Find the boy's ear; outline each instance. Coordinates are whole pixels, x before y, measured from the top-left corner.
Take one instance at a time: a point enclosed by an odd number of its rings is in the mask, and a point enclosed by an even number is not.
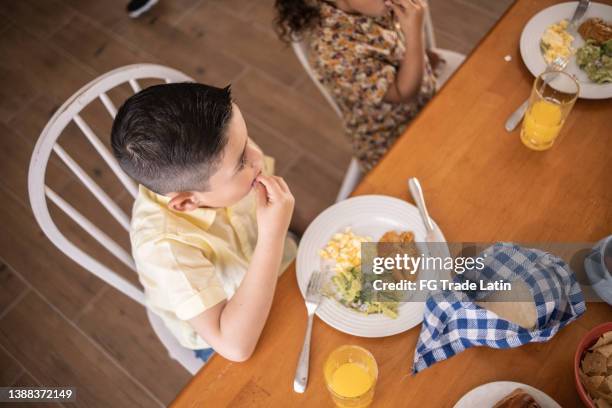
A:
[[[196,196],[191,192],[180,192],[173,196],[168,203],[168,207],[173,210],[181,212],[192,211],[198,208],[199,204]]]

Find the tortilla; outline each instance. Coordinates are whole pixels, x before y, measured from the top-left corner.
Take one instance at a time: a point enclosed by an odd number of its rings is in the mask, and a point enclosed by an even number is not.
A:
[[[608,331],[598,338],[597,342],[592,346],[588,349],[591,350],[591,351],[599,347],[604,346],[610,344],[612,344],[612,331]]]
[[[608,345],[601,346],[594,349],[594,351],[595,351],[605,356],[607,358],[606,359],[612,356],[612,344],[606,344]]]
[[[493,292],[483,301],[475,302],[480,306],[496,314],[502,318],[527,329],[534,329],[537,323],[537,311],[535,302],[527,285],[522,280],[516,280],[512,282],[512,287],[511,291],[503,292]],[[532,299],[527,301],[515,301],[515,299]]]
[[[596,351],[586,353],[582,361],[581,368],[585,374],[590,375],[606,375],[607,371],[607,360],[604,355]]]
[[[612,405],[602,398],[598,398],[593,401],[596,407],[599,408],[612,408]]]
[[[603,382],[600,386],[599,388],[604,392],[612,395],[612,375],[607,375],[609,376],[606,376]]]

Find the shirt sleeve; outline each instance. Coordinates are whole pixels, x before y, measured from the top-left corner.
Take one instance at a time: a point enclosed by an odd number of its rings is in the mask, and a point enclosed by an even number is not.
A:
[[[216,272],[213,264],[200,249],[171,239],[164,239],[149,245],[147,249],[140,248],[137,260],[138,269],[144,284],[147,289],[147,295],[153,303],[162,298],[166,307],[171,309],[180,320],[188,320],[193,318],[227,298],[221,281]]]

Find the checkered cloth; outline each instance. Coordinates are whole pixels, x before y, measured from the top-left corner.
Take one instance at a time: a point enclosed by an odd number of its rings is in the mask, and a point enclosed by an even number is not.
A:
[[[530,249],[507,243],[498,243],[484,250],[480,255],[484,260],[485,267],[480,270],[472,269],[457,277],[455,281],[460,282],[466,279],[492,281],[502,280],[510,282],[520,279],[528,286],[535,302],[537,313],[537,321],[535,328],[527,329],[501,318],[496,314],[481,307],[473,302],[484,300],[488,295],[488,291],[433,291],[427,299],[422,327],[415,352],[412,372],[415,374],[437,362],[445,360],[471,347],[478,346],[487,346],[495,348],[506,348],[517,347],[530,342],[544,342],[553,337],[557,331],[583,314],[586,310],[583,294],[570,268],[562,259],[537,249]]]

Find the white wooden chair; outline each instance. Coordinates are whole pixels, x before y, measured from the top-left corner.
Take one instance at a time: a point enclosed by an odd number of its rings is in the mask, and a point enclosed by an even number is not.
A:
[[[425,34],[426,48],[432,50],[438,54],[446,63],[438,73],[437,84],[437,89],[440,89],[456,69],[462,64],[465,59],[465,55],[450,50],[442,49],[436,47],[432,21],[430,12],[428,10],[425,17]],[[292,47],[298,59],[310,78],[337,115],[342,119],[342,113],[333,97],[329,92],[318,80],[308,60],[308,47],[305,41],[292,41]],[[336,202],[346,199],[352,192],[363,176],[357,161],[354,157],[350,163],[336,198]]]
[[[165,66],[150,64],[138,64],[121,67],[97,78],[83,87],[65,102],[51,118],[42,132],[34,149],[29,167],[28,184],[30,203],[35,217],[42,230],[55,246],[80,265],[109,284],[146,308],[144,293],[142,289],[135,286],[69,241],[57,227],[50,215],[46,199],[51,201],[100,244],[120,261],[135,272],[135,264],[132,257],[125,250],[85,217],[75,208],[45,184],[45,175],[51,152],[55,153],[79,179],[112,216],[128,233],[130,224],[129,217],[120,208],[61,146],[58,140],[69,122],[74,122],[134,199],[137,194],[137,186],[122,170],[115,159],[91,128],[80,115],[81,110],[98,97],[114,119],[117,109],[107,94],[109,90],[127,82],[135,93],[141,90],[138,79],[150,78],[161,79],[167,83],[193,81],[190,77],[177,70]],[[185,349],[167,329],[161,319],[147,308],[147,314],[151,325],[171,357],[179,362],[190,373],[195,374],[204,363],[195,356],[193,350]]]

